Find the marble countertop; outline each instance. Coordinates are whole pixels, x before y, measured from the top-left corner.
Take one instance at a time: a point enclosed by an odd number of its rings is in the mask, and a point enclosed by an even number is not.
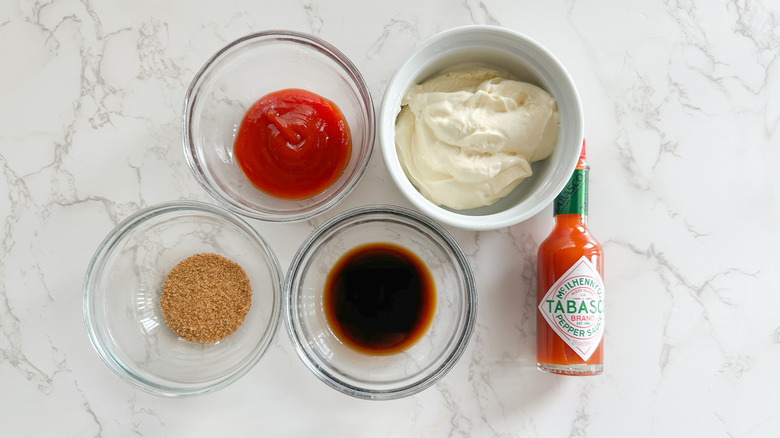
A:
[[[524,0],[341,2],[242,0],[234,2],[144,1],[5,0],[0,6],[0,211],[3,235],[0,256],[0,436],[318,436],[553,437],[668,436],[763,437],[780,435],[780,295],[778,289],[780,233],[780,6],[774,0],[725,2],[691,1]],[[341,49],[362,70],[377,105],[392,72],[417,45],[437,32],[465,24],[496,24],[527,34],[549,48],[569,70],[583,99],[591,168],[590,228],[606,248],[606,294],[605,374],[588,379],[547,375],[535,369],[535,250],[552,226],[551,207],[524,223],[488,233],[449,229],[465,251],[476,275],[480,301],[476,331],[462,359],[440,383],[415,396],[386,403],[353,399],[324,386],[300,362],[282,326],[263,360],[237,383],[211,395],[181,399],[160,398],[129,387],[103,364],[87,338],[82,313],[82,282],[88,262],[103,237],[128,214],[161,202],[179,199],[211,201],[196,182],[183,158],[180,128],[184,93],[195,72],[216,49],[241,36],[264,29],[290,29],[315,34]],[[375,153],[363,181],[343,203],[311,221],[291,224],[252,223],[271,244],[284,271],[303,239],[318,225],[338,212],[371,202],[410,206],[391,182],[379,153]]]

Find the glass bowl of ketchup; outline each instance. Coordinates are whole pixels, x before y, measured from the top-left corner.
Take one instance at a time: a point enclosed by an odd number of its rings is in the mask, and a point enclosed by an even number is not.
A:
[[[322,224],[301,246],[290,265],[285,286],[285,317],[288,333],[302,362],[323,382],[342,393],[361,399],[386,400],[409,396],[428,388],[447,374],[460,358],[472,334],[477,310],[477,296],[473,275],[465,256],[455,240],[441,226],[419,213],[399,207],[376,205],[360,207],[343,213]]]
[[[373,102],[363,77],[351,61],[333,46],[311,35],[289,31],[267,31],[249,35],[232,42],[212,56],[195,76],[186,94],[183,115],[183,145],[186,159],[197,180],[210,196],[235,213],[255,219],[277,222],[304,220],[333,207],[351,192],[364,174],[372,153],[375,131],[375,116]]]

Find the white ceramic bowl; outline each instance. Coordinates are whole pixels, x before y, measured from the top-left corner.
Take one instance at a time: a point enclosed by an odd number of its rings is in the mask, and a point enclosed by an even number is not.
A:
[[[491,230],[514,225],[531,217],[551,203],[567,182],[577,163],[584,136],[584,118],[579,96],[571,77],[555,56],[537,42],[517,32],[501,27],[477,25],[461,27],[448,30],[431,37],[415,50],[394,74],[387,85],[379,111],[378,132],[380,146],[385,163],[393,180],[409,201],[419,210],[435,220],[460,228],[475,230]],[[414,187],[405,174],[397,156],[395,142],[395,121],[401,107],[401,101],[411,87],[423,82],[447,67],[464,63],[483,63],[508,71],[519,80],[535,84],[550,93],[557,102],[560,118],[560,130],[557,144],[551,156],[532,165],[533,174],[508,195],[492,205],[468,210],[456,210],[438,206],[427,199]]]

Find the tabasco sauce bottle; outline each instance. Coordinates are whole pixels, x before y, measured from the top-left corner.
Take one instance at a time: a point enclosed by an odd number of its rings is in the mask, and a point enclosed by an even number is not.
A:
[[[553,373],[569,375],[599,375],[603,369],[604,297],[603,266],[604,261],[603,248],[587,230],[588,196],[588,175],[589,167],[585,160],[585,141],[575,170],[566,186],[556,198],[554,204],[555,225],[551,233],[541,244],[538,250],[537,271],[537,365],[540,370]]]

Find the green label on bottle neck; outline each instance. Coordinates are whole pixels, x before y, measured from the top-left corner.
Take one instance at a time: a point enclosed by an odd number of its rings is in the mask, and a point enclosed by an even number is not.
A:
[[[567,184],[561,192],[556,198],[554,202],[554,215],[569,214],[576,214],[587,215],[587,211],[588,169],[575,169]]]

